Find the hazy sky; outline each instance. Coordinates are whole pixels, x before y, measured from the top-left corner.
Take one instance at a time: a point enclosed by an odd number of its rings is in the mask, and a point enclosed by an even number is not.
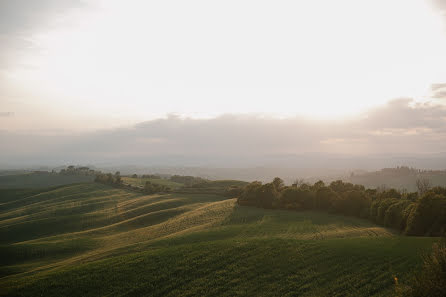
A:
[[[446,0],[410,0],[202,1],[24,0],[0,0],[0,147],[4,159],[26,151],[35,155],[49,146],[62,150],[73,139],[93,150],[122,139],[136,145],[110,151],[151,154],[207,151],[215,155],[229,149],[234,154],[256,149],[265,153],[334,152],[364,153],[446,152]],[[249,140],[250,135],[269,135],[266,141]],[[283,129],[277,136],[268,132],[269,126]],[[239,136],[230,137],[238,128],[233,122],[243,125]],[[222,144],[226,142],[239,143],[231,148]],[[103,135],[115,135],[113,141]],[[161,129],[141,129],[154,126]]]
[[[52,129],[92,129],[136,123],[174,113],[200,118],[230,113],[268,113],[280,116],[332,117],[350,115],[399,97],[409,97],[418,100],[431,100],[431,85],[446,82],[446,28],[443,1],[399,0],[275,1],[160,1],[0,0],[0,107],[2,128],[7,130]]]

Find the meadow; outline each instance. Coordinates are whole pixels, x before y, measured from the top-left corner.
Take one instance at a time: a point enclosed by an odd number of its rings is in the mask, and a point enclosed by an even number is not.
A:
[[[394,289],[394,277],[404,283],[421,263],[420,255],[428,251],[436,238],[402,236],[391,230],[362,219],[318,212],[271,210],[236,205],[236,200],[213,194],[174,193],[147,195],[96,183],[86,183],[60,186],[42,189],[0,190],[0,296],[213,296],[390,296]]]
[[[48,187],[64,185],[76,183],[82,183],[93,182],[95,176],[75,175],[63,175],[55,173],[45,172],[22,172],[18,174],[14,173],[12,174],[6,174],[0,175],[0,189],[17,188],[17,189],[24,188],[44,188]]]
[[[167,179],[157,178],[145,178],[137,177],[139,178],[129,177],[122,177],[122,180],[125,184],[129,184],[133,186],[139,186],[144,187],[147,181],[152,182],[150,183],[166,186],[172,189],[178,189],[185,185],[181,183],[174,182],[172,181]]]

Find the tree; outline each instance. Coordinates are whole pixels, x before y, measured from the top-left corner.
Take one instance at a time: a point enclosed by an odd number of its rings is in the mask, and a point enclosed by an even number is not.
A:
[[[313,197],[312,192],[307,189],[302,189],[300,186],[299,188],[295,187],[287,187],[281,192],[279,198],[278,196],[280,206],[287,209],[304,210],[313,208]]]
[[[351,190],[343,193],[339,195],[338,199],[333,201],[334,207],[337,212],[349,215],[361,217],[368,217],[368,211],[370,207],[370,203],[364,191]]]
[[[297,180],[296,178],[292,185],[293,187],[297,187],[300,186],[306,182],[303,181],[305,180],[301,178],[297,178]]]
[[[251,206],[258,206],[258,194],[262,185],[262,183],[257,181],[254,181],[247,185],[237,200],[238,204],[242,205]]]
[[[282,179],[278,177],[275,177],[272,183],[273,184],[276,191],[281,191],[284,186],[284,183]]]
[[[421,236],[425,235],[436,236],[440,235],[446,231],[446,196],[440,195],[433,192],[428,192],[416,202],[409,215],[407,221],[406,234],[411,235],[417,235]]]
[[[377,211],[376,221],[380,224],[384,224],[384,219],[386,212],[391,206],[392,205],[398,202],[399,200],[392,198],[388,198],[386,199],[382,199],[379,201],[379,205]]]
[[[430,180],[426,178],[419,178],[416,180],[416,184],[419,194],[422,195],[429,191],[429,190],[431,187],[432,186]]]
[[[276,186],[272,183],[268,183],[261,186],[258,192],[258,199],[260,203],[259,207],[260,206],[264,208],[273,208],[273,206],[276,206],[277,199],[278,197],[278,191],[276,190]]]
[[[313,189],[317,191],[319,189],[323,187],[325,187],[325,183],[321,180],[317,181],[313,186]]]
[[[383,199],[391,198],[400,199],[402,196],[400,192],[392,188],[393,189],[386,189],[379,192],[378,197],[378,198]]]
[[[323,210],[329,210],[333,207],[333,203],[334,201],[339,199],[338,194],[331,189],[331,188],[323,186],[319,187],[318,187],[316,192],[315,199],[315,208]]]
[[[407,219],[404,214],[404,210],[412,203],[410,200],[401,200],[389,206],[386,211],[384,215],[384,225],[387,227],[391,227],[400,230],[404,230],[406,226],[406,219]]]
[[[114,178],[114,183],[117,184],[122,184],[122,180],[120,175],[120,171],[116,171]]]

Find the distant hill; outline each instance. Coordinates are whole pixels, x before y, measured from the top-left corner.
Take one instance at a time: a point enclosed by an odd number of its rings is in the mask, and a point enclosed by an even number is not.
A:
[[[411,192],[417,191],[416,183],[417,179],[425,179],[429,180],[432,186],[446,186],[446,170],[421,170],[404,166],[400,167],[392,168],[385,168],[379,171],[371,172],[362,172],[358,174],[353,174],[345,179],[355,184],[361,184],[368,188],[387,187],[387,188],[404,189]]]

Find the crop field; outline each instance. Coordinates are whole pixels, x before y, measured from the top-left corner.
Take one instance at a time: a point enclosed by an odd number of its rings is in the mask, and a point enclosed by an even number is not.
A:
[[[0,175],[0,189],[13,188],[43,188],[63,185],[76,183],[80,183],[93,182],[95,176],[75,175],[64,175],[48,173],[30,173],[12,174],[8,174]]]
[[[395,276],[403,283],[421,263],[420,255],[428,250],[436,238],[407,237],[360,219],[314,212],[298,212],[261,209],[237,206],[234,200],[217,195],[176,193],[153,195],[146,195],[95,183],[87,183],[32,190],[0,190],[0,295],[5,296],[270,296],[388,296],[393,292]]]
[[[144,186],[147,181],[148,181],[154,184],[158,184],[170,187],[172,189],[177,189],[185,185],[165,179],[144,178],[139,178],[141,177],[136,178],[128,177],[122,177],[123,182],[127,184],[130,184],[134,186]]]

